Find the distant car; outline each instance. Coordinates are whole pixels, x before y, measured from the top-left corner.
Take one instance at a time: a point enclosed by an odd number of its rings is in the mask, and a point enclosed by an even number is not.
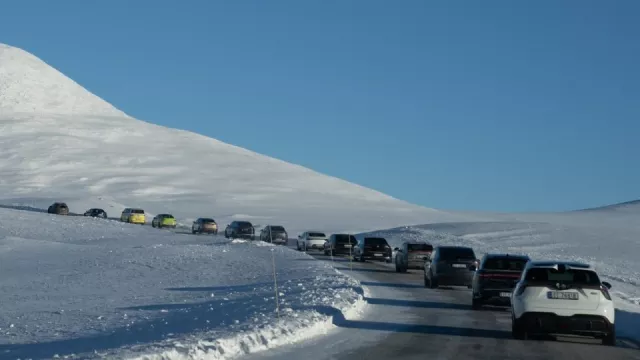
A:
[[[525,255],[493,254],[485,254],[481,260],[479,266],[475,271],[472,284],[472,309],[478,309],[485,304],[509,306],[513,290],[530,258]]]
[[[284,227],[279,225],[267,225],[261,230],[260,235],[260,240],[271,243],[283,245],[287,245],[288,241],[288,235]]]
[[[47,212],[50,214],[65,215],[69,215],[69,209],[66,203],[62,202],[55,202],[55,203],[49,206]]]
[[[381,260],[387,262],[391,262],[392,250],[387,241],[387,240],[381,237],[365,237],[357,243],[353,250],[353,256],[354,260],[362,262],[369,260]]]
[[[344,234],[332,234],[329,238],[324,245],[324,254],[328,256],[331,255],[352,255],[353,250],[352,248],[357,244],[357,240],[354,235]]]
[[[152,227],[163,228],[167,227],[170,228],[174,228],[177,226],[177,222],[173,215],[169,214],[157,214],[152,220]]]
[[[225,228],[225,238],[233,238],[253,240],[255,236],[255,230],[251,222],[247,221],[234,221]]]
[[[401,244],[401,246],[394,249],[396,251],[395,262],[395,266],[396,272],[407,272],[408,269],[422,269],[426,260],[429,259],[433,251],[433,245],[423,241],[408,241]]]
[[[88,210],[82,215],[89,217],[95,217],[104,218],[104,219],[108,218],[107,213],[102,209],[96,208],[92,208]]]
[[[207,233],[216,235],[218,232],[218,226],[214,219],[210,218],[198,218],[193,222],[192,227],[192,234],[200,233],[198,234]]]
[[[298,236],[297,243],[297,249],[300,251],[307,251],[311,249],[320,250],[324,250],[324,243],[326,242],[327,238],[326,234],[322,232],[318,231],[307,231],[302,234]]]
[[[426,260],[424,266],[424,281],[425,287],[436,288],[443,285],[448,286],[466,286],[471,289],[474,273],[478,263],[475,253],[472,248],[461,246],[437,246],[434,251],[430,259]]]
[[[593,267],[587,264],[573,262],[553,261],[530,261],[525,268],[519,281],[514,290],[511,300],[512,324],[512,334],[515,339],[527,340],[530,335],[569,335],[601,338],[603,345],[616,346],[615,309],[610,293],[611,283],[602,282]]]
[[[144,225],[146,221],[145,213],[143,209],[135,208],[125,208],[121,214],[120,221],[135,224],[139,224]]]

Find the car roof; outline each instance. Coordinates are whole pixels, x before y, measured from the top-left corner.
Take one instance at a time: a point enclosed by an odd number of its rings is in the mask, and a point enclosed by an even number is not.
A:
[[[489,253],[484,255],[487,258],[504,258],[525,259],[530,259],[529,256],[520,254],[497,253],[496,253]]]
[[[474,250],[470,247],[466,246],[462,246],[446,245],[440,245],[442,246],[438,246],[435,248],[448,249],[467,249]]]
[[[592,270],[594,268],[589,264],[579,262],[569,261],[557,261],[549,260],[547,261],[535,261],[529,262],[528,267],[531,268],[535,267],[536,268],[555,268],[559,265],[563,265],[568,268],[584,269],[588,269]]]
[[[422,240],[409,240],[404,242],[404,243],[411,244],[423,244],[432,245],[426,241]]]

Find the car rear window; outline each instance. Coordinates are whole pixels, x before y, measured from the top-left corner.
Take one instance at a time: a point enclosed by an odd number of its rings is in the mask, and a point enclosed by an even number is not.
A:
[[[173,215],[169,214],[163,214],[162,217],[165,218],[172,219],[174,218]]]
[[[408,252],[423,251],[431,251],[433,250],[433,246],[429,244],[408,244]]]
[[[285,231],[284,227],[280,226],[271,226],[271,230],[274,231],[284,232]]]
[[[144,214],[144,210],[140,209],[134,209],[130,211],[132,212],[130,213],[139,214]]]
[[[309,237],[320,238],[326,238],[326,235],[324,233],[316,232],[309,232],[308,235]]]
[[[212,223],[216,222],[213,220],[215,219],[206,218],[202,219],[202,222],[207,223]]]
[[[345,244],[343,243],[356,244],[357,242],[356,237],[352,235],[348,235],[342,234],[340,235],[336,235],[335,238],[336,239],[336,243],[340,243]]]
[[[244,228],[253,227],[251,223],[249,222],[243,221],[239,221],[241,222],[237,222],[237,226],[241,228]]]
[[[447,260],[468,259],[476,259],[475,255],[472,249],[468,248],[446,248],[444,247],[439,249],[439,256],[440,260]]]
[[[493,270],[516,271],[523,271],[527,263],[527,259],[518,259],[502,257],[493,257],[485,260],[483,267],[483,269],[488,270]]]
[[[589,285],[596,286],[600,285],[600,280],[596,273],[590,270],[568,269],[564,271],[560,271],[552,268],[531,268],[525,276],[525,280],[532,282],[543,282],[568,284],[579,285]]]
[[[365,238],[364,240],[366,245],[388,245],[386,239],[382,238]]]

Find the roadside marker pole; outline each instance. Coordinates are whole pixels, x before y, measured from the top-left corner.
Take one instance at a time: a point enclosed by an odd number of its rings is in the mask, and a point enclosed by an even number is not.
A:
[[[279,317],[279,304],[278,291],[277,280],[275,262],[275,249],[271,249],[272,255],[273,272],[274,280],[275,298],[276,308],[276,312],[278,319]]]
[[[350,241],[350,234],[347,234],[348,238],[348,242],[350,245],[349,249],[351,250],[349,251],[350,257],[349,255],[350,263],[350,269],[352,272],[353,268],[352,264],[353,260],[352,251],[352,246],[353,246]]]

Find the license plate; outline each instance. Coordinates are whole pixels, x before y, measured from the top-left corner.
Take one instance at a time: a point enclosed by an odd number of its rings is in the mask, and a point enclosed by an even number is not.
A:
[[[500,295],[500,297],[511,297],[512,293],[508,292],[501,292]]]
[[[578,300],[580,295],[576,292],[563,292],[551,291],[547,293],[547,297],[550,299],[573,300]]]
[[[382,254],[374,254],[375,257],[381,257],[384,255]]]
[[[452,267],[457,268],[465,268],[468,266],[465,264],[452,264]]]

